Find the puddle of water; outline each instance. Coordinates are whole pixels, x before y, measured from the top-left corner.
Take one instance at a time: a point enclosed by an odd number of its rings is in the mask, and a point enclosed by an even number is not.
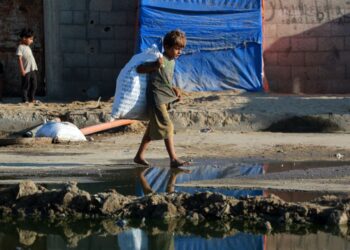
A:
[[[115,221],[100,222],[92,221],[79,221],[75,223],[63,222],[53,225],[47,222],[30,222],[26,221],[0,222],[0,249],[46,249],[50,250],[63,249],[157,249],[254,249],[320,249],[320,245],[324,249],[350,249],[350,242],[338,232],[313,229],[294,229],[294,233],[278,233],[277,231],[267,235],[258,231],[230,223],[219,222],[213,225],[208,221],[199,225],[188,225],[184,222],[165,223],[145,221],[136,223],[128,222],[126,230],[121,230]],[[257,176],[272,172],[288,171],[296,168],[303,169],[323,166],[318,163],[297,164],[291,163],[285,163],[267,164],[233,163],[229,160],[206,160],[196,162],[190,167],[182,169],[174,169],[154,167],[150,168],[126,168],[115,170],[90,171],[88,175],[83,171],[74,174],[80,188],[91,193],[101,192],[110,189],[114,189],[125,195],[136,195],[141,196],[151,192],[162,192],[183,191],[191,193],[199,191],[213,191],[236,197],[245,196],[267,195],[273,193],[288,201],[307,201],[323,194],[315,192],[295,192],[252,190],[237,190],[221,188],[209,189],[176,186],[180,184],[192,181],[242,177],[247,176]],[[41,182],[60,178],[64,180],[69,175],[64,171],[47,173],[35,178]],[[60,188],[61,184],[45,184],[49,188]],[[35,179],[29,173],[27,179]]]
[[[109,189],[115,189],[120,193],[126,195],[136,195],[141,196],[146,193],[155,192],[166,192],[181,191],[191,193],[209,191],[218,192],[233,197],[276,194],[286,201],[307,201],[321,196],[322,192],[286,192],[274,190],[238,190],[223,188],[200,188],[177,186],[177,185],[193,181],[208,180],[216,180],[249,176],[262,176],[269,173],[279,173],[294,170],[303,170],[315,168],[350,165],[346,162],[296,162],[252,163],[237,163],[233,162],[229,159],[201,159],[194,162],[192,166],[183,169],[173,170],[166,167],[152,167],[148,168],[134,167],[124,164],[122,168],[114,169],[112,165],[109,171],[108,168],[100,169],[96,168],[92,169],[80,169],[41,171],[39,168],[34,171],[25,171],[17,172],[14,176],[7,172],[0,177],[0,182],[6,183],[15,182],[19,179],[30,179],[43,184],[49,188],[59,188],[68,181],[77,181],[79,188],[92,193],[102,192]]]
[[[232,249],[243,250],[298,249],[306,249],[310,250],[329,249],[334,249],[341,250],[350,249],[350,241],[343,237],[331,234],[323,231],[317,230],[310,231],[306,234],[296,232],[292,233],[275,232],[272,234],[267,234],[256,232],[243,232],[237,226],[229,224],[222,224],[208,223],[204,226],[185,225],[179,221],[171,221],[167,223],[146,222],[146,225],[136,226],[131,222],[127,229],[123,230],[116,225],[115,221],[81,221],[71,223],[67,222],[54,224],[46,222],[38,223],[29,222],[9,223],[5,224],[0,222],[0,249],[8,250],[13,249],[19,250],[26,249],[49,250],[64,250],[72,249],[81,250],[85,249],[96,250],[129,250],[133,249],[138,250],[158,250],[177,249],[181,250],[192,249],[224,250]]]
[[[192,193],[198,191],[194,188],[182,187],[175,186],[177,184],[200,180],[207,180],[239,177],[248,175],[252,176],[263,174],[264,170],[263,164],[234,164],[230,163],[224,164],[221,162],[220,164],[212,163],[208,165],[201,163],[196,163],[199,165],[181,169],[174,169],[159,167],[154,167],[146,168],[140,167],[127,169],[111,170],[103,170],[87,176],[81,176],[77,177],[78,187],[91,193],[95,193],[102,192],[108,189],[115,189],[120,193],[127,195],[135,195],[140,196],[150,192],[165,192],[182,191]],[[261,195],[263,191],[255,192],[246,191],[246,195]],[[49,188],[56,188],[61,187],[61,184],[45,184]],[[235,195],[234,193],[223,189],[218,191],[228,195]],[[244,196],[244,191],[240,192]]]
[[[284,172],[294,170],[304,170],[318,168],[326,168],[335,167],[346,166],[350,166],[350,162],[346,161],[306,161],[302,162],[281,162],[265,163],[264,166],[266,173],[271,173]]]

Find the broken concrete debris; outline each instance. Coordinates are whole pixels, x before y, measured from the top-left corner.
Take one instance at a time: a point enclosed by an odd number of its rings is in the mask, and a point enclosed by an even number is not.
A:
[[[125,196],[113,190],[92,195],[86,191],[80,190],[75,182],[68,183],[64,188],[49,190],[31,181],[25,181],[16,186],[0,190],[0,218],[15,217],[29,218],[44,217],[52,219],[69,218],[112,218],[120,220],[129,219],[147,219],[166,220],[180,218],[184,218],[195,223],[199,223],[205,220],[212,220],[227,221],[234,220],[255,222],[270,231],[274,224],[313,224],[333,226],[343,226],[349,224],[350,210],[350,197],[323,196],[311,202],[292,203],[284,201],[278,197],[273,195],[266,197],[261,196],[253,197],[243,197],[238,199],[217,193],[206,192],[191,194],[185,193],[151,194],[143,197]]]

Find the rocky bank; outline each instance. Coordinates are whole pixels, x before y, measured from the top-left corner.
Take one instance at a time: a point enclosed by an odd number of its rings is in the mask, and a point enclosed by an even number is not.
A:
[[[348,226],[350,222],[350,197],[324,196],[313,201],[300,203],[286,202],[273,195],[266,197],[260,196],[235,198],[216,193],[207,192],[191,194],[185,193],[152,194],[142,197],[124,196],[113,190],[92,195],[85,191],[79,189],[75,183],[69,183],[64,188],[49,190],[30,181],[24,181],[18,185],[1,189],[0,194],[0,218],[14,217],[19,218],[47,218],[51,220],[69,218],[79,218],[91,219],[112,218],[121,221],[120,227],[124,226],[122,222],[125,219],[156,220],[160,221],[181,218],[196,223],[200,223],[204,221],[247,221],[254,225],[258,225],[270,231],[274,225],[296,225]]]

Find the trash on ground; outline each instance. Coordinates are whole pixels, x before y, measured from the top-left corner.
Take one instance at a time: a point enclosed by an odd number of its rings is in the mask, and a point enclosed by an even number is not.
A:
[[[338,153],[334,155],[338,160],[340,160],[344,158],[344,155],[340,153]]]
[[[119,120],[115,120],[108,122],[95,125],[87,127],[80,129],[83,135],[88,135],[99,132],[122,126],[129,125],[135,122],[134,120],[127,120],[121,119]]]
[[[199,132],[204,133],[212,133],[213,131],[213,129],[211,128],[204,128],[199,130],[201,131]]]
[[[57,141],[87,141],[87,140],[83,133],[74,124],[67,122],[48,122],[42,125],[42,126],[37,132],[35,136],[38,137],[49,137],[56,140]]]

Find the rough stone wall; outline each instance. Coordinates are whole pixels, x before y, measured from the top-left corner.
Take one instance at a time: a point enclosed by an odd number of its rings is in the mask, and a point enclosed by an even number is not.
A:
[[[264,5],[265,9],[264,14],[265,18],[264,27],[264,53],[265,75],[272,91],[288,93],[350,93],[350,1],[345,0],[265,0]]]
[[[20,96],[21,92],[21,83],[17,59],[15,54],[19,41],[19,33],[22,28],[27,27],[32,28],[35,33],[35,39],[32,48],[35,57],[39,68],[39,76],[43,76],[44,68],[45,62],[44,64],[43,21],[43,0],[24,1],[18,0],[2,0],[0,3],[0,79],[0,85],[4,84],[4,96]],[[39,79],[39,88],[37,93],[42,95],[45,94],[45,88],[43,80],[45,78],[41,77]],[[0,93],[1,91],[1,85],[0,87]]]
[[[135,41],[135,31],[137,16],[137,0],[59,0],[59,7],[58,20],[59,30],[59,38],[60,64],[62,67],[62,85],[59,90],[66,97],[75,97],[79,99],[94,99],[100,96],[105,97],[110,97],[114,95],[116,77],[121,69],[134,53]],[[55,95],[60,93],[52,93]]]

